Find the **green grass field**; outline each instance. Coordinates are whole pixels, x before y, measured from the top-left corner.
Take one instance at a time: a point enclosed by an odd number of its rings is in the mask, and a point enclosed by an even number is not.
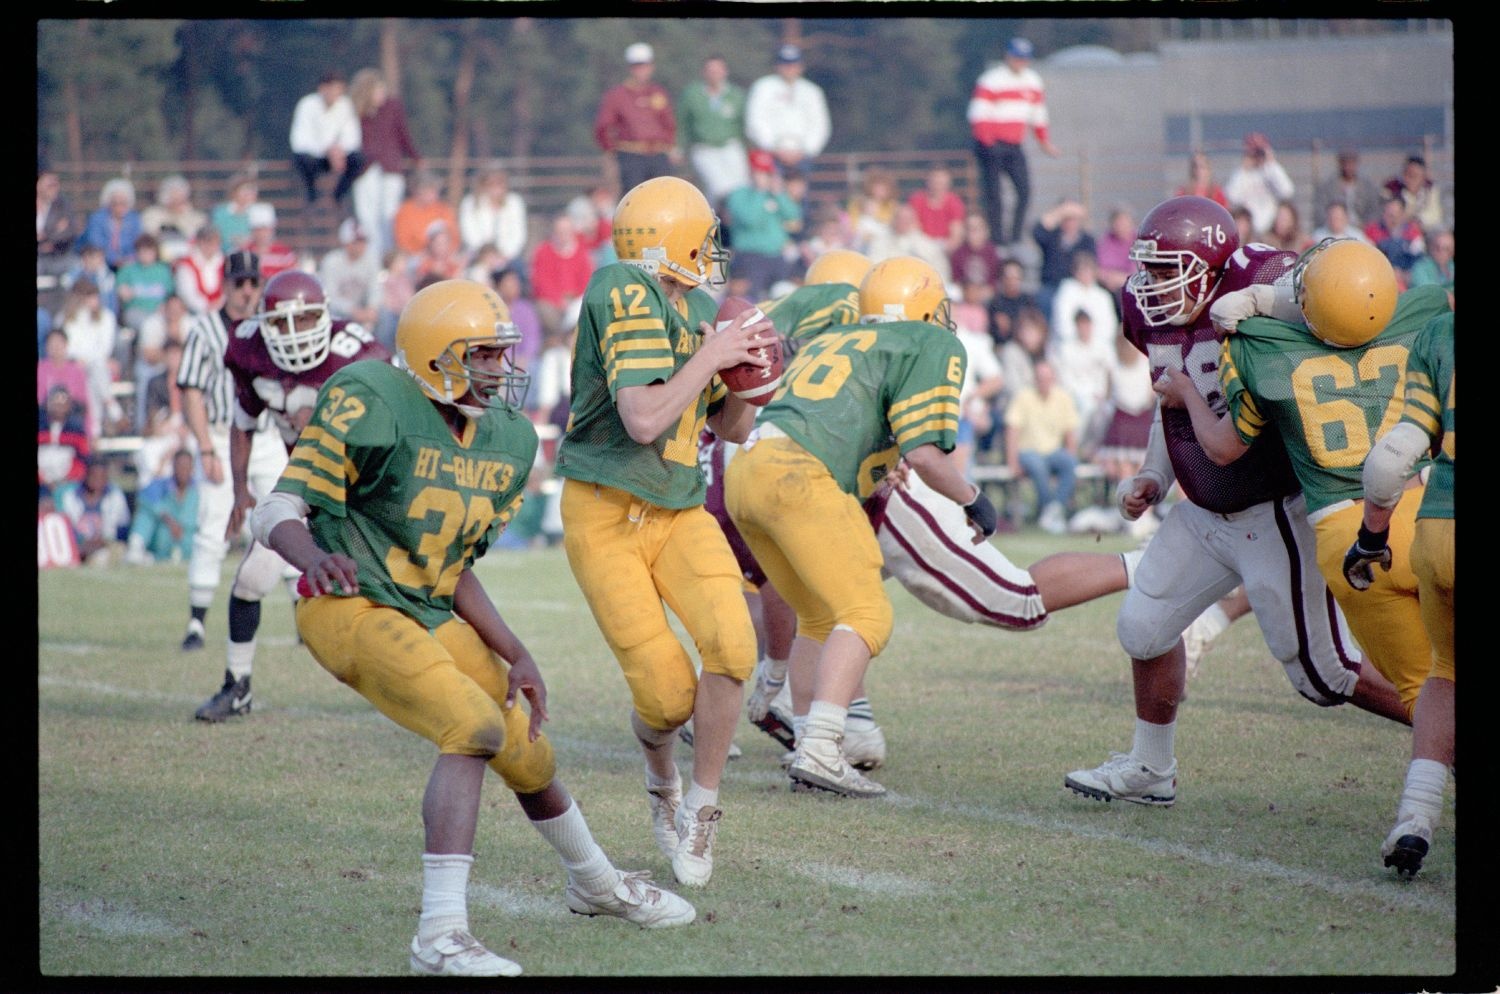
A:
[[[1397,990],[1452,990],[1459,957],[1453,797],[1421,874],[1403,882],[1379,864],[1378,847],[1393,817],[1408,758],[1408,731],[1351,708],[1322,710],[1297,698],[1248,618],[1232,628],[1207,657],[1178,720],[1179,801],[1167,810],[1085,801],[1062,788],[1063,774],[1130,747],[1129,669],[1113,635],[1118,596],[1067,611],[1026,636],[962,625],[931,613],[891,582],[898,623],[889,649],[873,664],[867,684],[890,745],[886,799],[866,802],[791,793],[777,762],[781,747],[744,721],[736,739],[745,754],[727,772],[715,873],[690,927],[649,933],[622,922],[570,916],[563,902],[564,871],[496,777],[487,784],[469,896],[472,931],[531,975],[802,975],[1072,977],[1398,978]],[[44,976],[289,977],[403,975],[420,902],[420,800],[434,749],[390,723],[319,667],[295,641],[288,602],[279,592],[264,607],[253,716],[214,727],[190,720],[194,708],[220,683],[227,580],[210,617],[208,651],[179,653],[186,603],[183,567],[50,571],[39,576],[38,781],[40,971]],[[641,762],[628,728],[628,691],[577,592],[560,549],[493,553],[476,570],[544,669],[559,770],[615,864],[672,879],[650,836]],[[1025,564],[1059,548],[1121,550],[1127,540],[1021,534],[999,540],[1012,559]]]

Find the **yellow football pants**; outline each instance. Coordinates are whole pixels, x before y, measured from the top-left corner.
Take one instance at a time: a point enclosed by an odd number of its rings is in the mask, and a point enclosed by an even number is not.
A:
[[[361,694],[392,721],[437,744],[442,754],[491,756],[488,765],[518,794],[538,793],[552,782],[555,770],[553,750],[544,734],[528,742],[529,715],[525,707],[502,708],[508,685],[508,665],[486,645],[471,626],[455,617],[432,632],[405,613],[360,597],[324,596],[301,600],[296,607],[296,624],[308,649],[320,665]]]
[[[1455,681],[1454,587],[1455,565],[1455,520],[1451,518],[1418,518],[1415,528],[1415,538],[1411,548],[1412,567],[1417,577],[1422,615],[1432,648],[1432,676]]]
[[[565,550],[573,573],[605,639],[624,673],[638,715],[650,727],[666,731],[681,726],[692,716],[697,680],[694,662],[670,627],[664,604],[677,616],[695,643],[704,671],[743,681],[753,672],[757,656],[756,637],[745,600],[740,569],[717,521],[701,506],[674,511],[644,502],[624,490],[568,479],[564,484],[561,500]]]
[[[1417,579],[1412,568],[1410,551],[1415,529],[1415,513],[1423,492],[1418,489],[1406,493],[1389,524],[1389,545],[1393,557],[1390,571],[1373,566],[1373,584],[1364,592],[1353,589],[1343,574],[1343,559],[1357,538],[1364,510],[1361,500],[1315,522],[1319,567],[1365,655],[1395,686],[1409,717],[1421,687],[1431,667],[1431,649],[1419,604]]]
[[[849,628],[863,640],[874,658],[889,641],[893,625],[893,609],[882,584],[882,556],[876,536],[858,500],[841,490],[824,464],[789,438],[766,438],[741,451],[729,465],[725,475],[725,501],[727,510],[771,583],[798,615],[798,634],[822,643],[837,625]]]

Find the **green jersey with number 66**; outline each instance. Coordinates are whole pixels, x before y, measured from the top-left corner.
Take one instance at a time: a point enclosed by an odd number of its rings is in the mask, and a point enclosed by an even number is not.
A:
[[[1432,441],[1432,468],[1418,514],[1419,518],[1454,518],[1454,481],[1456,453],[1454,335],[1454,314],[1450,312],[1431,321],[1418,335],[1412,344],[1405,383],[1402,421],[1413,423],[1423,430]]]
[[[1383,331],[1361,347],[1341,348],[1326,345],[1304,327],[1258,316],[1239,323],[1237,331],[1225,338],[1220,366],[1220,380],[1235,429],[1243,442],[1251,443],[1269,422],[1277,426],[1304,492],[1309,514],[1338,501],[1363,496],[1362,467],[1373,441],[1400,420],[1409,352],[1416,334],[1435,317],[1448,311],[1447,292],[1436,286],[1414,288],[1400,296],[1393,316]]]
[[[887,463],[923,444],[933,443],[946,453],[956,446],[959,417],[959,393],[965,375],[966,353],[956,336],[945,328],[917,320],[842,326],[828,331],[804,344],[784,374],[782,384],[759,420],[771,423],[824,463],[845,493],[862,495],[860,481],[873,475],[866,463],[874,457]]]
[[[534,427],[521,413],[497,407],[468,420],[460,440],[411,375],[384,362],[358,362],[340,370],[321,387],[313,416],[300,436],[276,489],[297,495],[312,507],[307,526],[322,549],[350,556],[357,563],[361,597],[403,611],[431,629],[451,619],[454,593],[460,574],[482,556],[519,508],[539,444]]]
[[[619,389],[665,382],[690,360],[701,344],[700,322],[714,323],[718,305],[701,287],[688,292],[680,309],[672,304],[654,278],[631,265],[616,263],[597,270],[584,293],[572,363],[570,414],[555,466],[560,476],[621,489],[658,506],[675,510],[703,504],[706,487],[697,462],[699,436],[713,405],[719,404],[728,393],[716,375],[672,427],[648,445],[634,441],[629,435],[615,405]]]

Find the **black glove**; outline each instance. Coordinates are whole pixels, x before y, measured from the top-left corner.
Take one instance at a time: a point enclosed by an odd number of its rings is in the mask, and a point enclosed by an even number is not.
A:
[[[1361,591],[1368,589],[1374,581],[1372,565],[1378,564],[1387,572],[1391,569],[1392,553],[1388,545],[1388,529],[1375,533],[1370,532],[1362,524],[1357,538],[1347,552],[1343,562],[1343,573],[1350,586]]]
[[[980,488],[976,487],[976,497],[968,504],[963,506],[966,517],[973,524],[978,527],[985,537],[989,537],[995,533],[998,523],[998,514],[995,507]]]

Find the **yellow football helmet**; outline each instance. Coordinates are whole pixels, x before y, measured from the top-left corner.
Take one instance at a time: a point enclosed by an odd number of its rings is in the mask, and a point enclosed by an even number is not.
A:
[[[645,181],[628,191],[618,204],[613,220],[613,244],[618,260],[654,275],[668,275],[694,287],[703,285],[720,286],[726,281],[729,254],[720,243],[720,222],[706,198],[694,185],[677,177],[663,176]]]
[[[860,285],[860,310],[862,323],[879,323],[904,320],[920,321],[955,330],[945,284],[938,272],[929,264],[915,257],[899,256],[875,263]]]
[[[410,373],[434,400],[455,406],[471,392],[484,406],[522,407],[530,376],[515,366],[509,348],[521,341],[521,331],[511,320],[506,303],[492,290],[479,283],[459,278],[434,283],[413,295],[399,316],[394,364]],[[468,361],[471,348],[488,346],[503,349],[500,372],[477,368]]]
[[[1385,329],[1396,308],[1398,287],[1393,267],[1385,255],[1371,245],[1350,239],[1326,239],[1312,249],[1293,272],[1294,294],[1308,328],[1325,343],[1336,347],[1349,348],[1365,344]]]
[[[809,266],[804,279],[804,285],[847,284],[858,288],[873,265],[872,260],[857,251],[842,249],[835,249],[823,253]]]

